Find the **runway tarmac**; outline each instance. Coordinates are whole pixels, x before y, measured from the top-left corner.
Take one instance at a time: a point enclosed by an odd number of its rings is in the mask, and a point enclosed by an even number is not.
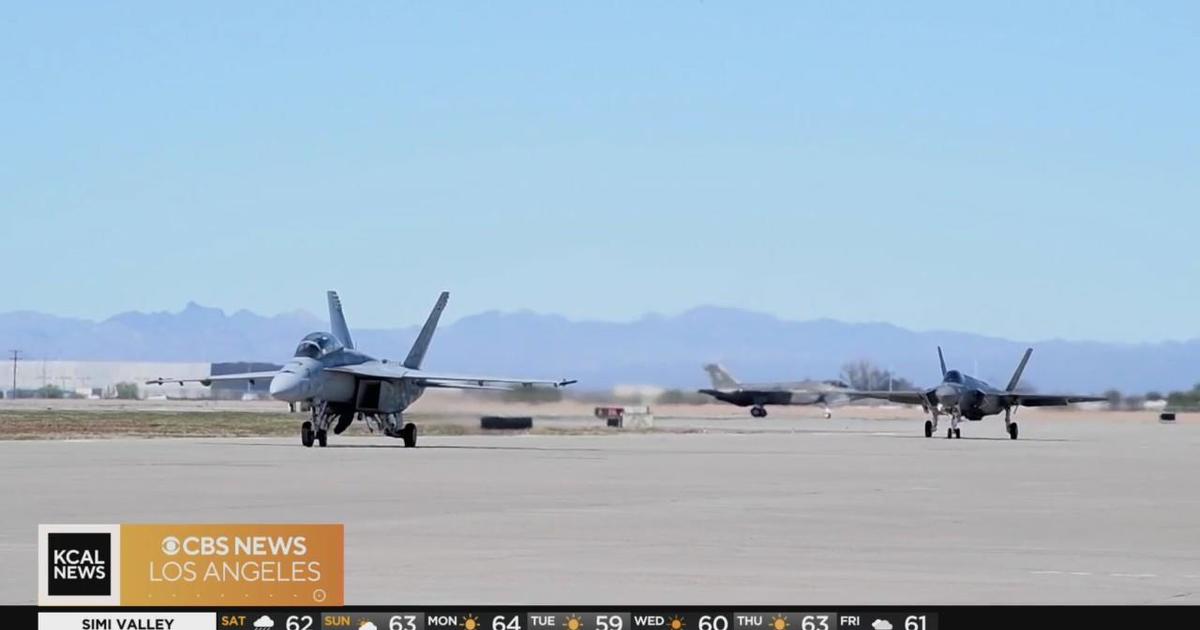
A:
[[[995,419],[965,426],[963,440],[924,439],[916,413],[910,421],[787,419],[729,422],[702,433],[599,436],[465,436],[425,438],[417,450],[404,450],[385,438],[332,439],[328,449],[302,449],[296,439],[205,439],[0,442],[0,604],[33,603],[36,529],[37,523],[204,522],[345,522],[348,604],[725,604],[1200,603],[1200,424],[1089,420],[1084,413],[1022,423],[1022,439],[1010,442]]]

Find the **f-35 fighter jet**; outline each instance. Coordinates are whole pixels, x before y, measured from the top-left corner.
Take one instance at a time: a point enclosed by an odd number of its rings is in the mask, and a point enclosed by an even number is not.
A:
[[[708,364],[703,367],[709,375],[712,383],[712,388],[697,391],[724,402],[742,407],[750,407],[750,415],[756,418],[767,417],[766,405],[822,405],[827,419],[832,417],[831,404],[842,403],[850,399],[845,394],[847,386],[844,382],[833,380],[772,383],[740,383],[721,364]]]
[[[1012,418],[1017,407],[1063,406],[1075,403],[1107,400],[1103,397],[1072,395],[1024,393],[1017,391],[1019,380],[1034,349],[1028,347],[1005,389],[998,389],[983,381],[956,370],[947,370],[942,350],[939,346],[938,353],[943,379],[940,384],[930,389],[917,391],[855,391],[852,396],[882,399],[905,404],[921,405],[932,417],[925,422],[924,431],[926,437],[930,437],[937,431],[939,415],[950,414],[950,426],[947,430],[946,438],[961,438],[959,424],[963,418],[974,422],[1003,411],[1006,431],[1013,441],[1018,438],[1018,425]]]

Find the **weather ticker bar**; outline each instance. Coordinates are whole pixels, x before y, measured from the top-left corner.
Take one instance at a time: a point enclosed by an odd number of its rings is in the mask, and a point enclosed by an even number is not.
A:
[[[557,609],[487,608],[456,610],[408,610],[398,607],[392,610],[382,607],[347,607],[336,609],[288,609],[284,608],[168,611],[129,609],[97,611],[38,611],[38,629],[43,630],[669,630],[938,630],[938,613],[913,610],[847,611],[791,609],[769,610],[699,609],[690,607],[653,609]]]

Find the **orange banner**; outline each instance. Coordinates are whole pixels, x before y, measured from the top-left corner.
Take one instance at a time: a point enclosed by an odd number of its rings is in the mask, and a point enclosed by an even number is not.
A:
[[[120,525],[121,605],[133,606],[341,606],[344,602],[344,526],[340,524],[179,524],[173,525]]]

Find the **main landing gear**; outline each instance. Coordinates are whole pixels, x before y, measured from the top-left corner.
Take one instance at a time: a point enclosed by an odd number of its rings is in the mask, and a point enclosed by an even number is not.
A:
[[[1011,440],[1015,440],[1018,439],[1019,431],[1017,422],[1011,420],[1012,412],[1011,408],[1005,408],[1005,428]]]
[[[402,416],[398,414],[387,414],[384,419],[385,427],[384,434],[390,437],[402,438],[405,448],[415,448],[417,441],[417,429],[416,425],[410,422],[404,424],[402,428],[397,428],[400,424]]]
[[[830,408],[825,406],[824,411],[824,418],[827,419],[831,419],[832,417],[832,412]]]
[[[926,438],[930,438],[937,430],[939,415],[936,411],[931,412],[932,419],[925,422],[924,429],[924,434]]]
[[[752,417],[759,418],[763,418],[767,416],[767,410],[761,405],[757,405],[752,407],[750,411]]]

